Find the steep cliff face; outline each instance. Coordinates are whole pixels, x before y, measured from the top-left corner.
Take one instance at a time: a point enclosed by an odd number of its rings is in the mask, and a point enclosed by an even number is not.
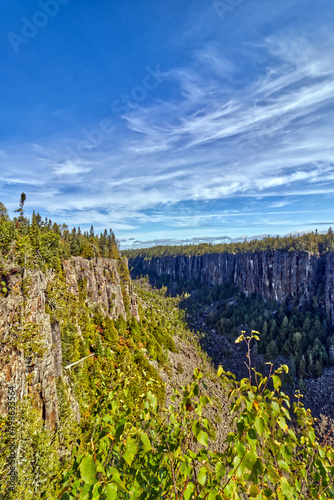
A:
[[[202,283],[215,285],[230,281],[236,284],[246,293],[256,292],[266,300],[274,299],[281,303],[289,296],[296,298],[300,304],[309,303],[318,292],[320,285],[325,282],[325,306],[334,324],[334,254],[329,254],[323,257],[306,252],[293,252],[263,251],[258,253],[230,254],[226,253],[195,256],[185,256],[153,258],[152,260],[144,260],[140,256],[129,263],[135,265],[145,273],[153,273],[158,276],[169,275],[173,281],[188,280],[197,280]]]
[[[6,282],[9,293],[0,297],[0,414],[7,415],[8,386],[14,385],[17,400],[31,394],[35,406],[43,418],[48,428],[54,428],[58,422],[57,378],[63,376],[62,359],[62,348],[60,327],[57,322],[51,323],[49,315],[45,313],[47,286],[55,277],[53,271],[44,274],[40,271],[27,271],[23,280],[23,270],[17,268],[9,271],[6,277]],[[75,295],[79,295],[79,284],[87,287],[88,302],[93,305],[101,305],[114,320],[121,315],[126,316],[125,300],[127,300],[131,314],[139,320],[136,296],[131,291],[131,283],[123,280],[118,273],[116,261],[106,259],[88,260],[76,256],[69,261],[64,262],[63,266],[68,290]],[[77,402],[72,397],[72,404],[75,415],[79,418]],[[26,349],[33,343],[33,350]]]
[[[64,261],[63,266],[65,276],[69,291],[79,296],[79,285],[86,287],[89,304],[90,303],[95,306],[100,305],[113,319],[117,319],[121,315],[126,316],[126,308],[124,303],[128,297],[130,312],[132,316],[139,320],[138,309],[136,297],[130,290],[131,286],[129,283],[122,281],[118,271],[116,260],[99,258],[92,260],[88,260],[81,257],[72,257],[71,260]]]
[[[324,290],[324,296],[325,308],[329,315],[333,325],[334,323],[334,254],[328,254],[325,261],[324,266],[325,285]],[[332,349],[331,355],[334,362],[334,353]]]
[[[21,290],[22,284],[21,274],[17,273],[10,275],[7,280],[7,285],[11,292],[7,297],[1,297],[0,306],[0,352],[0,413],[5,415],[7,411],[7,389],[8,385],[15,385],[16,399],[21,399],[28,394],[32,395],[35,406],[45,421],[47,427],[52,428],[58,423],[58,409],[56,383],[57,378],[62,375],[62,357],[60,329],[58,324],[51,325],[49,315],[45,314],[45,293],[48,282],[52,277],[52,273],[45,275],[39,271],[34,271],[26,273],[31,285],[25,304]],[[43,354],[39,356],[25,351],[25,344],[30,340],[32,335],[43,350]],[[37,329],[32,329],[35,324]],[[32,327],[29,332],[28,326]]]

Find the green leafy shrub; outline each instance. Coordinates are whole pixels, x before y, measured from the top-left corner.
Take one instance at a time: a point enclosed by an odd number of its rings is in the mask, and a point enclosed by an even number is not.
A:
[[[94,431],[89,441],[82,442],[74,452],[73,466],[62,478],[61,485],[64,489],[62,500],[81,498],[154,500],[158,498],[173,500],[192,500],[197,499],[220,500],[245,498],[291,500],[316,498],[322,500],[334,497],[334,450],[316,440],[312,417],[299,400],[294,409],[297,421],[296,425],[291,422],[289,397],[281,391],[281,374],[289,369],[284,365],[264,378],[251,367],[250,348],[251,341],[260,339],[256,331],[249,336],[241,336],[236,342],[245,341],[247,345],[249,378],[236,381],[234,375],[219,368],[218,374],[230,387],[231,412],[235,415],[235,430],[228,433],[224,453],[209,450],[209,441],[212,434],[208,420],[202,414],[204,407],[212,403],[203,392],[202,372],[195,370],[192,383],[185,387],[182,392],[175,391],[173,398],[174,404],[167,409],[158,407],[157,399],[151,390],[151,381],[146,382],[146,390],[140,394],[131,408],[127,405],[127,394],[133,378],[119,373],[119,382],[113,387],[104,386],[96,409]]]

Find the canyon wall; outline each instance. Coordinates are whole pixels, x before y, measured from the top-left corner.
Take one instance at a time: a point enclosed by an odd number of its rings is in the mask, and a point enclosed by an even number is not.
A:
[[[48,427],[52,428],[57,424],[58,414],[56,383],[57,378],[62,375],[62,355],[59,323],[51,325],[49,315],[45,313],[45,294],[48,281],[53,277],[51,272],[46,275],[39,271],[32,271],[27,274],[31,282],[29,293],[25,309],[29,313],[22,319],[23,297],[21,292],[22,274],[16,270],[7,277],[7,286],[11,292],[5,297],[1,297],[0,305],[0,414],[7,415],[7,396],[8,386],[15,386],[16,399],[21,400],[24,396],[31,394],[36,408],[43,417]],[[24,334],[24,322],[30,326],[39,325],[40,329],[38,333],[42,341],[43,355],[39,356],[30,355],[25,352],[25,344],[34,332]]]
[[[326,310],[330,316],[332,323],[334,323],[334,254],[321,255],[307,252],[262,251],[257,253],[231,253],[209,254],[194,256],[181,255],[174,257],[158,257],[148,260],[139,256],[130,261],[130,265],[143,274],[152,274],[158,276],[169,276],[174,282],[195,280],[205,284],[219,285],[225,282],[231,281],[237,285],[246,293],[258,293],[266,300],[276,300],[281,303],[289,296],[296,298],[299,305],[311,302],[313,297],[317,296],[322,286],[321,294]]]
[[[45,274],[38,270],[23,271],[19,268],[12,268],[5,273],[6,284],[8,292],[0,296],[0,414],[7,415],[8,386],[15,385],[16,399],[20,400],[31,393],[34,405],[45,421],[46,427],[53,428],[57,426],[58,416],[57,379],[63,376],[62,349],[60,325],[56,322],[51,323],[49,314],[45,312],[48,285],[55,279],[55,272],[49,271]],[[139,319],[136,296],[131,292],[131,280],[121,279],[116,260],[106,259],[87,260],[80,257],[74,257],[62,264],[68,291],[78,297],[79,293],[79,286],[85,286],[87,291],[87,305],[99,305],[115,320],[121,315],[126,316],[126,301],[133,316]],[[78,406],[75,399],[71,397],[72,408],[76,417],[80,418]],[[30,352],[25,348],[36,338],[41,345],[35,345],[34,352]],[[25,280],[29,283],[28,292],[24,293]],[[38,355],[38,347],[41,351]]]
[[[81,257],[72,257],[71,259],[63,262],[63,267],[69,292],[79,296],[79,286],[85,284],[87,292],[88,303],[95,306],[100,305],[113,319],[117,319],[121,315],[126,316],[124,293],[128,296],[130,302],[129,306],[131,315],[139,320],[138,310],[136,296],[132,293],[131,286],[131,281],[123,280],[119,273],[116,260],[103,258],[99,258],[88,260]]]

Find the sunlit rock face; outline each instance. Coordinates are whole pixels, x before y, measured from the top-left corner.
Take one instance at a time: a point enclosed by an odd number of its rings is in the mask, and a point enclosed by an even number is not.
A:
[[[87,298],[89,303],[96,306],[100,305],[105,312],[115,319],[122,315],[126,318],[126,313],[122,288],[122,280],[119,274],[116,260],[110,259],[100,258],[88,260],[81,257],[72,257],[71,259],[63,262],[65,276],[69,291],[79,296],[79,286],[86,286]],[[125,292],[128,294],[130,302],[130,314],[139,320],[137,301],[136,296],[131,290],[131,284],[124,283]]]
[[[33,355],[27,356],[16,342],[18,334],[18,316],[23,300],[21,288],[22,277],[20,273],[15,273],[7,277],[7,285],[11,292],[5,297],[1,297],[0,306],[0,414],[7,415],[7,408],[8,386],[15,386],[15,393],[18,400],[28,395],[32,396],[33,404],[43,418],[48,428],[54,428],[58,421],[58,407],[56,383],[58,377],[62,376],[62,353],[59,323],[51,324],[49,315],[45,313],[46,290],[48,282],[54,277],[51,272],[46,275],[39,271],[28,271],[27,276],[30,282],[29,293],[26,299],[27,303],[25,310],[29,312],[24,321],[38,326],[38,335],[40,336],[43,356]]]
[[[334,254],[322,255],[305,252],[262,251],[257,253],[233,253],[208,254],[197,256],[160,257],[147,260],[139,256],[129,263],[142,270],[143,274],[152,272],[158,276],[169,275],[173,281],[188,280],[196,280],[204,284],[211,284],[215,285],[230,281],[236,284],[246,293],[258,293],[266,300],[276,300],[280,303],[290,296],[296,299],[299,305],[311,302],[313,297],[317,296],[324,304],[326,310],[330,316],[332,323],[334,323]]]
[[[48,285],[55,277],[51,270],[46,275],[40,271],[27,271],[25,277],[29,279],[29,292],[26,298],[25,313],[24,321],[37,326],[41,341],[42,355],[35,354],[28,356],[17,341],[18,332],[16,328],[19,324],[18,320],[23,302],[22,286],[23,270],[19,268],[14,268],[6,275],[6,281],[9,292],[6,296],[0,296],[0,414],[7,415],[7,409],[8,387],[14,385],[17,400],[22,400],[26,395],[31,395],[33,404],[45,421],[46,428],[55,428],[59,422],[58,411],[57,379],[64,375],[62,364],[62,349],[60,327],[57,322],[51,323],[49,314],[45,312]],[[122,279],[118,273],[116,261],[109,259],[86,260],[80,257],[75,257],[63,263],[63,265],[68,291],[79,296],[79,286],[86,286],[88,303],[94,305],[101,305],[105,312],[115,319],[122,315],[126,318],[126,311],[123,294],[128,294],[130,313],[139,320],[136,294],[131,291],[131,282],[122,284]],[[74,415],[79,421],[80,417],[78,405],[75,399],[71,394],[71,403]]]

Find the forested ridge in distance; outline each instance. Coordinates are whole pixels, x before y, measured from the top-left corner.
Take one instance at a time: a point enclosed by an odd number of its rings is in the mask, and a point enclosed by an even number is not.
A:
[[[303,251],[322,254],[334,251],[334,235],[331,227],[326,234],[315,232],[306,233],[301,235],[291,235],[282,237],[278,236],[274,237],[270,236],[259,239],[253,239],[249,241],[214,244],[208,243],[177,245],[159,245],[146,248],[124,250],[122,253],[128,257],[133,259],[138,256],[149,259],[157,257],[185,255],[195,256],[213,253],[253,253],[263,251],[282,251],[295,252]]]

